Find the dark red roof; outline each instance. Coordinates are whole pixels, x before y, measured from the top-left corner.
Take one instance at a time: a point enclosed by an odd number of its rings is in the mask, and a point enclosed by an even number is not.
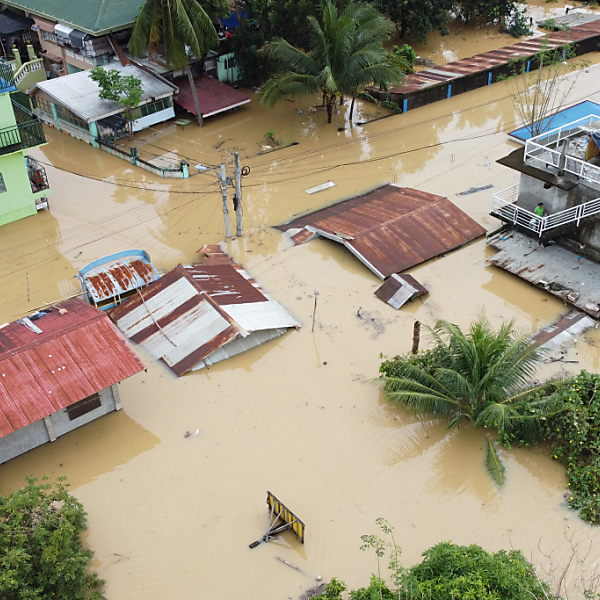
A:
[[[458,247],[485,234],[485,229],[445,197],[410,188],[389,184],[367,194],[341,202],[299,218],[280,227],[284,231],[290,230],[295,240],[302,228],[341,243],[378,276],[383,279]]]
[[[5,436],[145,369],[144,365],[131,350],[126,341],[104,312],[76,298],[43,309],[47,313],[31,323],[43,331],[35,334],[27,325],[15,321],[0,329],[0,437]],[[60,309],[67,310],[63,315]]]
[[[199,103],[204,117],[208,117],[234,108],[250,102],[250,98],[241,92],[229,86],[210,76],[195,77],[195,82]],[[179,89],[179,93],[176,97],[175,101],[189,112],[195,115],[196,111],[194,102],[189,83],[187,79],[182,79],[175,82]]]

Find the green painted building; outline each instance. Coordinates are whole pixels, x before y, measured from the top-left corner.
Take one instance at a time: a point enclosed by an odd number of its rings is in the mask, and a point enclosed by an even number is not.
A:
[[[14,81],[12,69],[8,63],[0,60],[0,226],[34,214],[41,208],[48,208],[47,196],[50,192],[45,171],[41,165],[28,155],[30,149],[45,144],[46,140],[41,121],[31,112],[29,102],[25,95],[17,91]]]

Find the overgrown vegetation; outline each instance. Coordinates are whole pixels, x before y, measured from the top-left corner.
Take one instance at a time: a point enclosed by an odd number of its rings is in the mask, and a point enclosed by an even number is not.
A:
[[[460,424],[463,420],[471,422],[475,427],[496,431],[500,437],[511,436],[523,443],[530,443],[538,438],[545,419],[558,410],[552,393],[557,387],[556,381],[533,385],[535,373],[545,351],[533,345],[529,337],[520,335],[514,326],[514,322],[504,323],[496,331],[482,315],[465,333],[459,327],[441,319],[429,331],[434,348],[416,355],[397,356],[381,363],[379,381],[384,387],[387,397],[391,402],[415,409],[420,413],[432,413],[449,419],[449,429]],[[500,486],[504,481],[504,470],[492,444],[488,442],[486,463],[491,474]]]
[[[91,550],[83,548],[80,535],[86,528],[86,514],[81,504],[67,492],[68,486],[64,477],[48,484],[46,476],[43,483],[39,483],[33,478],[27,478],[27,486],[6,497],[0,496],[0,599],[5,600],[54,600],[58,599],[79,600],[100,600],[105,597],[98,589],[105,583],[95,575],[88,572],[88,566],[93,554]]]
[[[385,538],[374,535],[362,535],[362,549],[373,549],[377,558],[377,573],[372,576],[368,587],[350,591],[349,600],[547,600],[551,598],[558,600],[559,596],[552,592],[549,585],[538,578],[533,567],[518,550],[489,552],[477,545],[461,546],[446,541],[436,545],[426,551],[420,563],[408,568],[401,567],[400,559],[400,548],[396,545],[393,535],[393,529],[384,519],[378,518],[377,523]],[[328,600],[339,600],[346,587],[344,583],[334,578],[327,585],[324,596]],[[380,564],[383,558],[388,558],[389,583],[382,577]]]
[[[405,73],[412,73],[416,60],[417,56],[415,51],[411,45],[405,44],[401,48],[394,44],[393,48],[392,53],[400,58],[405,64]]]

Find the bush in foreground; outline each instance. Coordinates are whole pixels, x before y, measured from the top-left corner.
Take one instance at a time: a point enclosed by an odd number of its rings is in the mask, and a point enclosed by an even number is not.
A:
[[[40,485],[35,478],[29,477],[25,487],[6,497],[0,496],[0,599],[5,600],[53,600],[57,599],[80,600],[100,600],[105,597],[98,589],[104,582],[95,575],[85,572],[94,552],[82,547],[80,535],[86,528],[86,514],[81,504],[67,492],[68,485],[64,477],[53,483],[47,483],[47,476]]]

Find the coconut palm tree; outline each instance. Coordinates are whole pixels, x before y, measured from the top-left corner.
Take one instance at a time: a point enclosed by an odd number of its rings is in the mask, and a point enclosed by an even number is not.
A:
[[[544,419],[560,409],[551,396],[559,384],[554,381],[532,386],[534,374],[546,351],[534,344],[529,337],[519,335],[514,326],[514,321],[502,324],[498,330],[494,330],[484,315],[470,325],[469,333],[464,333],[459,327],[444,320],[438,320],[433,328],[428,328],[434,344],[433,349],[415,357],[399,357],[381,364],[379,382],[383,384],[387,398],[391,401],[423,412],[436,414],[450,419],[449,429],[466,419],[476,427],[495,429],[502,435],[512,436],[519,441],[531,442],[540,431]],[[504,470],[489,439],[487,466],[498,483],[503,484]]]
[[[325,0],[323,7],[322,24],[314,17],[309,17],[310,49],[306,51],[295,47],[282,38],[276,38],[263,48],[262,52],[271,58],[276,74],[264,84],[261,94],[261,101],[268,106],[272,106],[285,95],[294,96],[321,93],[327,110],[328,122],[332,121],[333,109],[338,98],[352,97],[350,116],[352,122],[355,97],[368,85],[373,84],[384,88],[390,84],[400,81],[406,66],[401,58],[390,54],[383,48],[383,42],[394,30],[394,25],[386,19],[371,5],[351,2],[340,14],[332,0]]]
[[[145,0],[135,22],[129,44],[129,51],[135,56],[142,56],[147,51],[151,61],[151,54],[158,44],[163,43],[167,65],[174,70],[185,69],[188,79],[197,113],[198,126],[203,126],[203,117],[189,63],[187,47],[196,58],[202,58],[208,50],[218,45],[218,37],[212,21],[198,0]]]

